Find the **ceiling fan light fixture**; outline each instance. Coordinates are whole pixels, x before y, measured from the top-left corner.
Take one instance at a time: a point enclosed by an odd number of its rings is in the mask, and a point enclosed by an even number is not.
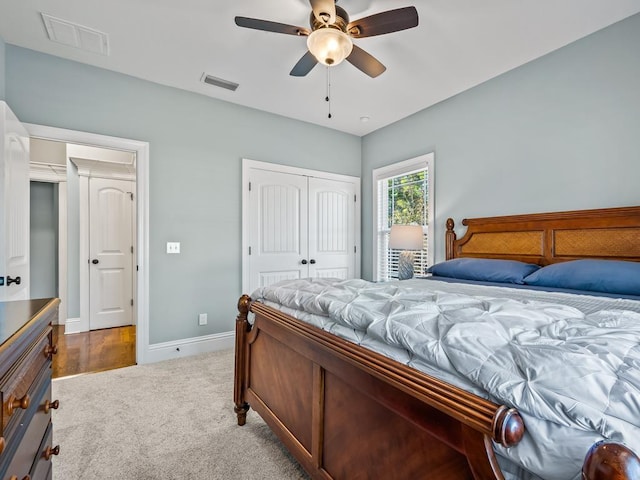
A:
[[[353,48],[353,44],[350,36],[338,29],[329,27],[315,29],[307,38],[307,45],[309,50],[319,62],[327,66],[333,66],[337,65],[350,55]]]

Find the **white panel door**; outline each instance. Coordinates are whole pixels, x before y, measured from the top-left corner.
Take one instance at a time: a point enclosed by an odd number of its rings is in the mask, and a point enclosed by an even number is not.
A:
[[[334,277],[346,279],[355,277],[355,247],[356,229],[355,215],[356,203],[355,198],[357,191],[354,183],[311,177],[308,182],[309,200],[309,277]]]
[[[249,264],[249,294],[259,287],[269,285],[282,280],[306,277],[308,273],[307,262],[308,245],[307,232],[307,178],[302,176],[256,169],[252,169],[249,180],[251,185],[249,195],[249,254],[245,257]]]
[[[245,231],[247,251],[243,255],[245,273],[244,290],[251,295],[255,289],[283,280],[311,277],[324,277],[353,278],[359,275],[355,248],[357,244],[358,212],[355,197],[358,193],[359,182],[255,168],[249,168],[247,178],[250,188],[245,198]]]
[[[28,132],[5,103],[0,102],[0,172],[0,225],[3,229],[0,233],[0,277],[2,281],[0,287],[0,301],[28,300],[30,279],[29,253],[30,243],[29,239],[30,223],[29,207],[30,203],[29,188],[29,139]]]
[[[90,272],[89,327],[92,330],[133,324],[133,227],[133,204],[132,195],[134,183],[130,181],[95,178],[89,178],[89,211],[90,236],[89,243],[90,259],[89,266]]]

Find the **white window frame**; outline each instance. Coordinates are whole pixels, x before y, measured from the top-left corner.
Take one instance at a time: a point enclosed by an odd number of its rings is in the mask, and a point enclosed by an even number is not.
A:
[[[427,170],[428,180],[428,201],[427,214],[428,218],[427,231],[427,262],[429,266],[433,264],[435,244],[434,200],[435,196],[435,154],[432,152],[417,157],[382,167],[373,170],[372,174],[373,180],[372,184],[373,208],[372,229],[373,241],[372,243],[373,281],[379,281],[378,262],[379,236],[378,227],[379,212],[378,183],[383,180],[393,177],[412,173],[421,170]]]

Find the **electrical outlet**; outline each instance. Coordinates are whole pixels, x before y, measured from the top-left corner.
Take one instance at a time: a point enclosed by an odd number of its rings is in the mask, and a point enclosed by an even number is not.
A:
[[[208,320],[207,317],[207,313],[202,313],[200,314],[199,315],[199,325],[207,325]]]
[[[171,253],[178,254],[180,253],[180,242],[167,242],[167,253]]]

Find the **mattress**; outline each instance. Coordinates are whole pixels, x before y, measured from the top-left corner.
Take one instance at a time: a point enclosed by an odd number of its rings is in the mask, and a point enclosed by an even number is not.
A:
[[[251,297],[332,333],[500,404],[517,407],[527,428],[522,441],[514,447],[493,446],[507,479],[578,480],[585,453],[593,443],[605,439],[621,442],[640,452],[640,301],[571,294],[421,280],[374,283],[362,280],[304,279],[287,281],[256,290]]]

